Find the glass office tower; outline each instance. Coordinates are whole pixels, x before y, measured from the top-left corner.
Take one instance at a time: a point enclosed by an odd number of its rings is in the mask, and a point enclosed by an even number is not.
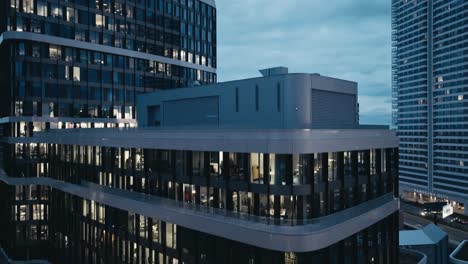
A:
[[[417,1],[393,0],[392,5],[393,43],[393,69],[394,109],[396,114],[394,120],[401,140],[400,149],[400,183],[406,197],[431,201],[437,198],[454,201],[457,209],[468,215],[468,208],[464,205],[468,200],[468,126],[467,122],[468,113],[466,109],[468,105],[468,53],[466,48],[468,44],[467,32],[468,16],[466,12],[468,5],[467,1],[445,0]]]
[[[28,138],[41,131],[56,129],[80,128],[135,127],[135,101],[138,94],[164,89],[170,89],[216,82],[216,9],[213,1],[203,0],[2,0],[0,5],[0,135],[3,139],[0,148],[1,167],[12,177],[45,176],[49,165],[45,162],[42,146],[30,142],[12,143],[7,139],[18,138]],[[28,195],[24,198],[12,199],[19,209],[20,217],[17,222],[17,250],[26,258],[47,254],[52,246],[48,240],[51,231],[48,219],[53,216],[49,208],[51,187],[30,185],[20,189]]]
[[[1,19],[2,85],[2,116],[15,120],[4,132],[12,136],[21,136],[45,128],[81,126],[75,123],[94,123],[90,118],[106,118],[100,123],[131,123],[135,116],[135,95],[150,91],[188,86],[196,83],[211,83],[216,81],[216,9],[202,1],[189,0],[185,1],[103,0],[68,0],[56,1],[34,0],[1,1]],[[57,120],[60,116],[65,118],[60,127]],[[75,122],[72,118],[87,118]]]

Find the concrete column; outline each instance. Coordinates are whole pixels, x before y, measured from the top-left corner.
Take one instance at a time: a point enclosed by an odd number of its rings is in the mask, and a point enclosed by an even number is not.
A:
[[[464,215],[467,216],[468,216],[468,201],[465,201],[464,204]]]

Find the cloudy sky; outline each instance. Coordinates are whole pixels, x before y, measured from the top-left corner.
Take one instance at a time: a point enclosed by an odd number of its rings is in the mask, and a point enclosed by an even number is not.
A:
[[[218,81],[225,81],[258,76],[258,69],[276,66],[286,66],[293,72],[317,73],[359,82],[361,123],[390,124],[391,116],[391,48],[390,1],[386,0],[223,0],[217,0],[218,18]]]

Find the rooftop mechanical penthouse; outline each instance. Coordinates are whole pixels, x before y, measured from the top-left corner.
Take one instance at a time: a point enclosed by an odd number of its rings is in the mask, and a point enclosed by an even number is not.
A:
[[[8,137],[7,144],[27,144],[29,148],[12,150],[16,162],[4,164],[0,188],[2,212],[0,219],[0,244],[11,257],[45,258],[55,263],[333,263],[398,263],[398,138],[387,127],[358,125],[357,83],[311,74],[288,74],[284,67],[262,71],[264,77],[141,95],[137,99],[139,128],[105,128],[36,131],[31,137]]]

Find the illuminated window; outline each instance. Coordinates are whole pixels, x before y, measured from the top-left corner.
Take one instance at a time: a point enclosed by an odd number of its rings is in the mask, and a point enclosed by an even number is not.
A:
[[[29,13],[33,13],[34,11],[34,0],[23,0],[23,12]]]
[[[161,63],[158,63],[158,72],[161,73],[165,72],[165,64]]]
[[[66,80],[71,80],[70,67],[71,66],[64,66],[65,69],[64,70],[65,75],[64,76]]]
[[[186,61],[186,52],[182,50],[181,50],[180,54],[180,58],[182,61]]]
[[[43,204],[34,204],[33,207],[33,220],[44,220],[44,212],[45,208]]]
[[[61,48],[57,46],[51,45],[49,47],[49,58],[53,60],[57,60],[61,59]]]
[[[141,238],[146,239],[147,237],[147,221],[146,217],[140,215],[139,220],[139,234]]]
[[[188,61],[189,63],[193,63],[193,54],[189,52],[188,55]]]
[[[62,15],[62,9],[56,4],[50,4],[50,16],[54,17],[55,18],[60,18]]]
[[[78,67],[73,67],[73,80],[76,81],[80,81],[80,68]]]
[[[13,8],[19,8],[19,0],[11,0],[11,2],[10,6]]]
[[[47,16],[47,4],[44,2],[39,1],[37,4],[37,15],[42,16]]]
[[[167,223],[166,224],[166,246],[173,249],[176,249],[176,243],[177,243],[176,239],[177,233],[177,227],[175,224]]]
[[[73,22],[78,22],[75,15],[75,10],[73,8],[67,7],[66,10],[66,21]]]
[[[105,207],[101,205],[99,205],[98,208],[98,219],[100,223],[105,224]]]
[[[29,213],[28,206],[26,205],[20,205],[20,221],[25,221],[29,220]]]
[[[96,16],[95,19],[96,27],[100,28],[104,26],[105,22],[105,16],[98,14],[94,15]]]
[[[166,75],[171,76],[172,75],[171,66],[170,64],[167,64],[166,69]]]
[[[458,100],[460,101],[464,100],[464,95],[458,95]]]

